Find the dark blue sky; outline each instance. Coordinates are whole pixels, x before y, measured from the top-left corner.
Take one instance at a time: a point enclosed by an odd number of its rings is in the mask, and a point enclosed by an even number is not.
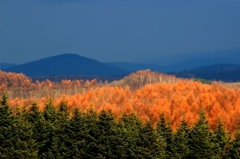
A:
[[[0,62],[22,63],[42,58],[65,53],[74,53],[104,62],[124,61],[129,62],[137,62],[167,64],[175,62],[181,59],[175,57],[195,57],[200,56],[197,52],[218,50],[236,48],[240,48],[240,0],[0,0]]]

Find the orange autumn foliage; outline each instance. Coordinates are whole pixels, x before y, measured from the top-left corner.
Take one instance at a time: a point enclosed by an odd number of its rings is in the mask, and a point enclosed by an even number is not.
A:
[[[84,81],[82,80],[63,80],[60,82],[53,82],[47,79],[47,80],[39,82],[39,81],[34,82],[29,78],[23,74],[15,73],[11,73],[4,72],[0,70],[0,94],[4,92],[6,92],[7,93],[9,98],[17,98],[21,99],[36,98],[41,98],[45,97],[49,95],[53,97],[58,97],[62,94],[66,94],[71,95],[83,92],[93,87],[97,87],[102,85],[102,83],[98,83],[96,79]]]
[[[206,85],[198,82],[188,81],[178,81],[180,82],[167,84],[168,83],[162,83],[148,84],[141,88],[135,91],[130,89],[129,87],[104,86],[86,91],[80,94],[68,95],[63,94],[58,98],[53,99],[54,105],[58,105],[62,100],[66,101],[70,111],[77,107],[81,109],[79,110],[85,111],[90,108],[92,108],[99,112],[103,109],[107,110],[111,109],[116,118],[120,117],[124,113],[131,113],[133,112],[139,116],[141,120],[150,119],[154,124],[158,121],[161,113],[164,113],[166,118],[170,120],[174,129],[179,125],[182,119],[185,119],[191,127],[196,122],[199,111],[204,110],[209,121],[210,127],[214,130],[217,126],[217,122],[218,118],[221,118],[227,130],[234,131],[240,124],[240,90],[226,87],[218,83],[214,83],[210,85]],[[12,108],[17,105],[30,105],[33,99],[22,100],[17,99],[8,101]],[[49,97],[36,99],[42,110],[45,103]]]
[[[28,88],[32,86],[32,82],[30,78],[26,77],[25,75],[21,73],[20,74],[9,72],[11,73],[7,73],[0,70],[0,92],[5,91],[10,88],[25,87],[25,88],[29,87]]]
[[[60,82],[53,82],[49,80],[34,83],[27,77],[22,74],[8,73],[0,71],[0,92],[6,91],[9,97],[9,104],[13,110],[23,106],[30,106],[33,102],[37,102],[41,110],[43,110],[48,99],[53,97],[53,104],[57,106],[62,101],[66,102],[70,111],[77,107],[84,111],[90,108],[95,109],[98,113],[103,109],[107,110],[111,109],[116,118],[120,117],[124,113],[135,113],[143,120],[150,119],[155,125],[159,118],[160,114],[164,113],[165,117],[170,120],[174,130],[178,126],[182,119],[185,119],[191,127],[195,123],[200,110],[204,110],[208,119],[210,125],[212,129],[216,129],[218,117],[219,119],[220,117],[227,130],[232,131],[236,130],[239,125],[240,127],[240,89],[229,87],[223,84],[214,81],[211,85],[208,85],[193,81],[180,79],[173,76],[160,73],[152,72],[149,70],[144,70],[133,73],[119,81],[115,81],[111,83],[102,83],[95,80],[90,81],[76,80],[63,80]]]

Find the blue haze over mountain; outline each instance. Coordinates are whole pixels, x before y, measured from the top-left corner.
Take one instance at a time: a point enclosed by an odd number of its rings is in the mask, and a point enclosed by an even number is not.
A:
[[[211,65],[220,64],[240,64],[240,49],[232,49],[228,50],[217,51],[197,53],[203,55],[202,59],[199,55],[199,58],[194,58],[183,61],[169,65],[156,65],[146,64],[134,63],[118,62],[114,62],[110,63],[111,65],[124,69],[128,70],[135,71],[143,69],[151,69],[152,71],[167,72],[176,72],[193,69],[193,68],[201,66]],[[175,56],[174,59],[176,58],[180,59],[182,57],[180,57]]]
[[[10,64],[0,64],[0,70],[2,66],[4,70],[9,71],[20,72],[24,72],[28,75],[32,76],[33,74],[37,75],[64,74],[83,74],[87,75],[90,74],[94,74],[90,68],[95,68],[96,72],[94,73],[97,74],[103,70],[98,68],[102,68],[106,66],[110,68],[112,66],[119,69],[120,73],[123,70],[127,70],[130,72],[134,72],[140,70],[149,69],[153,71],[164,72],[177,72],[186,70],[190,70],[196,67],[204,66],[208,65],[225,64],[240,64],[240,49],[233,49],[229,50],[214,52],[207,52],[203,54],[209,54],[217,56],[215,57],[201,58],[191,59],[170,65],[162,66],[164,65],[159,65],[139,63],[118,62],[104,63],[100,62],[96,60],[90,59],[86,57],[80,56],[76,54],[64,54],[56,56],[48,57],[34,61],[30,61],[30,62],[18,65]],[[108,75],[106,70],[104,75]],[[111,76],[113,72],[109,71]],[[80,69],[81,71],[77,73]],[[10,67],[9,69],[6,67]],[[51,71],[48,73],[46,72]]]
[[[216,61],[211,61],[211,58],[207,59],[194,59],[172,65],[167,66],[163,66],[150,64],[141,64],[121,62],[109,63],[110,64],[99,62],[99,61],[80,56],[76,54],[65,54],[44,58],[39,60],[17,65],[0,64],[0,70],[2,66],[12,66],[1,70],[9,72],[23,73],[33,79],[33,81],[50,79],[53,81],[60,81],[63,79],[92,79],[96,78],[99,80],[104,81],[106,80],[111,81],[120,79],[132,72],[135,72],[139,70],[149,69],[152,71],[164,72],[167,73],[174,74],[178,77],[189,78],[203,78],[207,80],[219,80],[227,82],[240,82],[240,64],[236,64],[239,60],[238,55],[234,56],[234,51],[228,56],[223,57],[225,58],[213,59]],[[214,62],[218,62],[221,64],[214,64]],[[211,63],[208,66],[207,63]]]

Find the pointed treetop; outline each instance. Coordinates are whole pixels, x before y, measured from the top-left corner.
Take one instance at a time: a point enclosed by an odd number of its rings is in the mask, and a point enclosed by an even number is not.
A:
[[[6,93],[4,93],[2,94],[1,105],[7,105],[7,98],[8,100]]]

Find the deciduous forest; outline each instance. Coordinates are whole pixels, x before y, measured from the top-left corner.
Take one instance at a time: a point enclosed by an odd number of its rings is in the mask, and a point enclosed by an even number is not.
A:
[[[217,82],[205,83],[188,79],[181,79],[174,76],[143,70],[129,75],[120,80],[111,82],[92,80],[63,80],[59,82],[53,82],[49,80],[32,82],[32,80],[22,74],[8,73],[0,71],[0,92],[2,96],[0,107],[1,126],[0,131],[0,158],[240,158],[240,89],[234,85]]]

